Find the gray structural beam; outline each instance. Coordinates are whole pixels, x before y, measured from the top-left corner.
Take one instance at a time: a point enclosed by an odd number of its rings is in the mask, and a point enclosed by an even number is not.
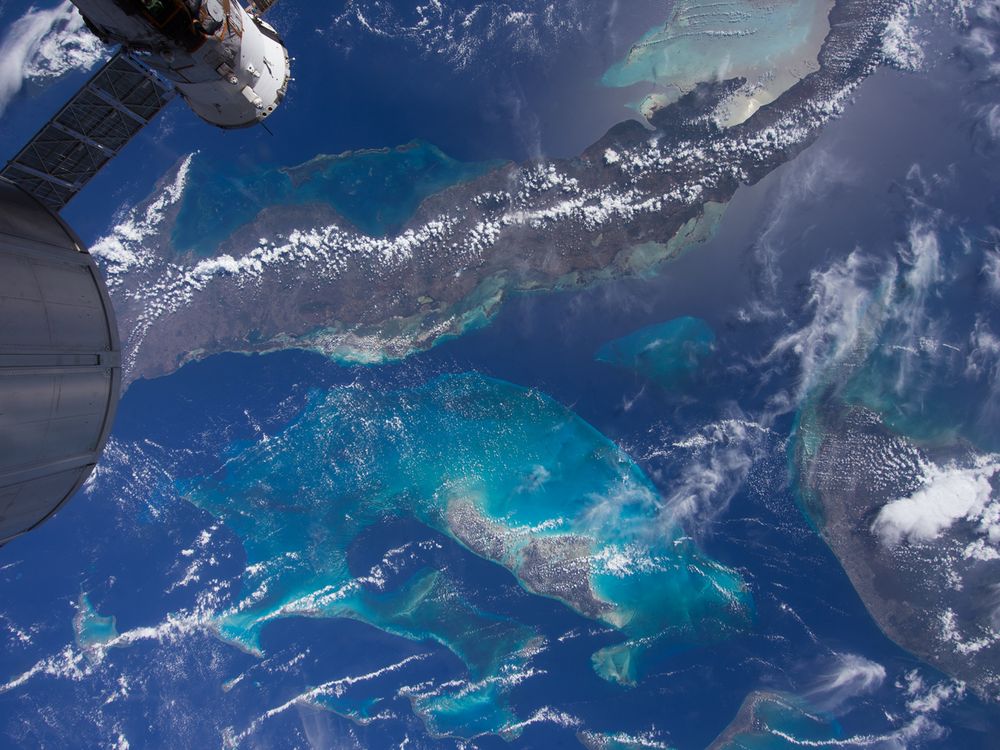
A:
[[[175,95],[174,90],[141,64],[126,54],[118,52],[31,140],[6,166],[0,174],[26,191],[53,211],[61,210]]]

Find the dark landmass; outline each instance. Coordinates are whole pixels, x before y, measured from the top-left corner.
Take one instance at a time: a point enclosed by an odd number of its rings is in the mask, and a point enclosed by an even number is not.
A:
[[[795,455],[807,511],[840,562],[872,617],[889,638],[938,669],[969,684],[982,697],[1000,700],[1000,640],[993,617],[1000,560],[970,557],[965,550],[977,538],[969,523],[959,522],[932,542],[887,546],[871,528],[880,510],[889,502],[910,496],[922,485],[922,463],[969,462],[973,452],[960,445],[930,449],[920,448],[889,430],[875,413],[831,399],[804,413]]]
[[[168,374],[184,364],[223,351],[262,352],[288,348],[313,349],[347,361],[372,362],[401,357],[484,322],[511,292],[568,287],[647,270],[679,251],[678,234],[693,233],[707,206],[726,203],[740,185],[755,182],[811,144],[825,123],[842,111],[853,89],[882,62],[881,34],[895,3],[890,0],[839,0],[830,15],[831,29],[819,56],[820,68],[741,125],[721,131],[708,115],[739,81],[702,86],[654,117],[655,132],[632,120],[616,126],[578,158],[506,166],[426,198],[401,232],[385,239],[363,235],[325,204],[267,209],[223,243],[215,259],[178,257],[169,240],[183,186],[183,168],[164,182],[156,197],[134,212],[131,225],[94,249],[104,259],[124,339],[125,382]]]
[[[600,599],[591,586],[592,561],[592,540],[572,535],[535,536],[525,539],[526,532],[518,533],[483,516],[471,502],[452,502],[448,504],[447,515],[448,527],[457,539],[477,555],[494,561],[513,571],[524,587],[533,593],[560,600],[584,616],[594,619],[602,619],[614,611],[613,605]]]
[[[548,595],[569,603],[581,614],[595,620],[606,619],[614,612],[615,607],[599,598],[594,592],[590,582],[593,570],[591,540],[570,535],[533,538],[520,552],[519,576],[528,590]]]

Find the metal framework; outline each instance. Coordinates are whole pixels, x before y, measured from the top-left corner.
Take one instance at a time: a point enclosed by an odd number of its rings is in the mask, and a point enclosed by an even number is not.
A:
[[[32,139],[6,166],[0,174],[18,185],[54,211],[59,211],[174,97],[175,91],[141,64],[120,50]]]

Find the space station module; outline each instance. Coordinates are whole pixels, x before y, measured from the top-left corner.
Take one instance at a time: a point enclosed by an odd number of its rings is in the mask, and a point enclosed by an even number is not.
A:
[[[259,0],[245,9],[234,0],[72,0],[81,12],[88,27],[106,44],[118,44],[172,83],[194,112],[209,123],[227,129],[251,126],[262,122],[275,110],[285,95],[290,78],[290,60],[283,42],[273,27],[263,20],[262,14],[274,1]]]

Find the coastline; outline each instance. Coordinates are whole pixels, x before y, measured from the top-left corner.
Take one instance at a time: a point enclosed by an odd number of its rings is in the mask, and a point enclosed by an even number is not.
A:
[[[894,3],[839,0],[830,15],[831,28],[820,53],[821,66],[743,124],[722,130],[704,118],[734,90],[733,82],[702,86],[655,116],[655,134],[633,120],[614,127],[576,159],[509,164],[426,197],[399,233],[381,238],[356,232],[330,205],[267,208],[227,239],[214,257],[197,261],[178,259],[167,238],[187,186],[182,184],[171,199],[137,207],[124,226],[144,223],[144,235],[134,242],[126,231],[97,244],[116,248],[103,259],[123,334],[125,383],[167,375],[186,363],[222,352],[267,352],[291,347],[316,350],[352,362],[374,363],[401,357],[487,323],[509,293],[565,289],[654,271],[705,233],[740,185],[754,183],[807,147],[881,60],[881,30]]]

